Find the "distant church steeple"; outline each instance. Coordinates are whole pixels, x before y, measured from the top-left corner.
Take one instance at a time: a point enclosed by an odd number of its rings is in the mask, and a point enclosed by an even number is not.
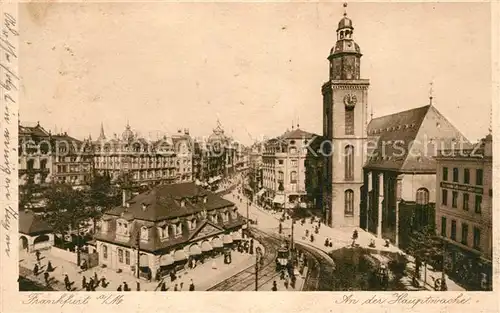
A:
[[[430,83],[429,94],[429,105],[433,105],[433,97],[434,99],[433,95],[434,91],[433,93],[433,82]]]
[[[100,134],[98,138],[98,140],[105,140],[106,138],[106,137],[104,133],[103,123],[101,121],[101,127]]]

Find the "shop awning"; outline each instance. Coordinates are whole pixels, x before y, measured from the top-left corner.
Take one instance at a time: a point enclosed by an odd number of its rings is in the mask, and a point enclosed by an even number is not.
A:
[[[208,241],[204,241],[201,246],[201,250],[204,252],[207,252],[212,250],[213,249],[209,242]]]
[[[232,233],[231,237],[232,235],[233,240],[242,240],[242,237],[240,232],[239,231],[237,232]]]
[[[148,267],[149,265],[149,259],[147,254],[141,254],[140,257],[139,262],[140,260],[139,264],[140,262],[140,267]]]
[[[174,261],[173,257],[169,254],[165,254],[160,257],[160,266],[166,266],[170,265],[174,263]]]
[[[233,242],[233,238],[229,235],[224,235],[223,242],[225,244],[231,244]]]
[[[189,253],[191,256],[200,255],[202,252],[200,248],[197,244],[193,245],[189,248]]]
[[[176,252],[175,250],[174,257],[174,261],[181,261],[187,259],[187,256],[184,250],[177,250]]]
[[[258,192],[257,192],[256,196],[258,197],[262,197],[264,194],[266,190],[264,189],[262,189]]]
[[[215,248],[219,248],[223,247],[223,244],[220,238],[214,238],[212,241],[212,246]]]
[[[273,203],[282,204],[286,203],[285,202],[285,196],[283,195],[276,195],[274,199],[273,198]]]

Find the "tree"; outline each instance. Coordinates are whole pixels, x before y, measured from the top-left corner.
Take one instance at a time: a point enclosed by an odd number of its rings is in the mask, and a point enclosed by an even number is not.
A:
[[[80,230],[83,225],[88,219],[88,214],[86,211],[85,197],[82,191],[73,189],[71,186],[64,184],[52,184],[45,192],[44,196],[47,201],[44,214],[44,218],[53,229],[55,233],[60,233],[64,239],[64,235],[72,231],[77,231],[77,238],[80,239]],[[79,244],[77,244],[77,263],[80,264]]]
[[[422,262],[423,262],[425,270],[427,265],[438,257],[441,257],[442,253],[442,243],[438,236],[436,236],[435,228],[431,225],[428,225],[419,230],[412,233],[409,244],[408,249],[410,254],[414,256],[416,260],[415,271],[415,277],[420,280],[420,267]],[[424,283],[426,283],[426,274],[424,277]]]
[[[86,192],[85,197],[86,206],[88,217],[92,219],[93,223],[93,232],[96,233],[96,225],[98,221],[106,211],[120,204],[120,195],[119,188],[111,184],[111,178],[106,175],[95,174],[92,179],[89,190]]]
[[[34,199],[34,193],[36,192],[34,183],[30,180],[28,180],[25,185],[20,186],[19,189],[19,210],[23,210],[27,208],[30,208],[33,203]]]

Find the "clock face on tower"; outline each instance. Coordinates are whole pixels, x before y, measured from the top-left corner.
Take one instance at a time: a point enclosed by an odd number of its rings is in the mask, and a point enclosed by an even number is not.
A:
[[[346,94],[344,97],[344,103],[347,108],[352,108],[356,105],[357,101],[357,99],[355,95],[353,94]]]

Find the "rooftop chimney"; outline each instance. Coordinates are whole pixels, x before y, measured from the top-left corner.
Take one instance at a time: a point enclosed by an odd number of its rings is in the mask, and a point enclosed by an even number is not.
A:
[[[189,135],[189,129],[185,128],[187,129],[184,129],[184,133],[185,135]]]
[[[182,129],[178,129],[178,133],[182,134],[180,133],[182,133]]]

